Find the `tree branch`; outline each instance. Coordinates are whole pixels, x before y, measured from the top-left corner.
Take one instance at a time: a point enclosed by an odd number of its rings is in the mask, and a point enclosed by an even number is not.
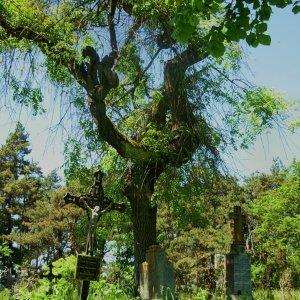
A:
[[[128,137],[117,128],[106,115],[106,106],[104,100],[111,89],[118,86],[118,80],[115,73],[111,69],[115,61],[115,52],[105,57],[100,61],[96,51],[90,47],[84,51],[83,56],[89,56],[90,62],[86,64],[80,62],[76,56],[76,52],[58,46],[59,41],[52,40],[45,35],[34,31],[30,28],[21,26],[13,27],[10,23],[0,11],[0,25],[5,31],[7,36],[15,37],[19,40],[26,39],[34,43],[41,51],[47,57],[66,67],[75,78],[88,92],[88,100],[92,116],[97,126],[99,134],[103,139],[116,149],[119,154],[125,158],[142,161],[152,159],[157,159],[157,155],[148,150],[143,146]]]
[[[213,140],[211,136],[211,131],[204,119],[199,120],[194,115],[187,94],[184,82],[186,70],[190,67],[208,57],[208,53],[199,51],[197,47],[190,46],[186,50],[179,54],[174,58],[166,62],[164,69],[164,97],[161,99],[159,104],[155,113],[155,117],[159,119],[163,117],[168,109],[170,109],[172,120],[172,129],[174,137],[170,143],[170,146],[176,154],[173,164],[180,165],[191,158],[191,156],[199,146],[203,146],[208,150],[213,153],[215,149]]]
[[[7,36],[10,36],[18,39],[19,40],[25,39],[30,41],[37,45],[40,50],[47,56],[57,62],[65,66],[69,71],[82,86],[86,87],[87,83],[87,75],[85,70],[81,62],[76,58],[75,52],[74,50],[74,54],[71,50],[60,47],[58,47],[58,43],[53,41],[43,34],[36,32],[30,28],[21,26],[14,27],[10,23],[5,17],[0,10],[0,25],[5,31]],[[60,54],[65,52],[65,55]]]
[[[189,126],[193,126],[194,122],[194,117],[186,94],[186,90],[184,86],[184,79],[186,70],[191,66],[204,59],[209,55],[205,52],[203,53],[196,49],[192,48],[194,47],[189,47],[188,49],[178,55],[174,58],[170,60],[165,64],[164,71],[164,84],[165,94],[166,98],[169,103],[172,115],[173,123],[181,124],[185,124]]]
[[[114,22],[114,17],[116,9],[117,3],[119,1],[115,0],[111,0],[111,10],[109,14],[108,15],[108,22],[110,35],[110,39],[111,47],[112,51],[117,53],[118,51],[117,41]]]

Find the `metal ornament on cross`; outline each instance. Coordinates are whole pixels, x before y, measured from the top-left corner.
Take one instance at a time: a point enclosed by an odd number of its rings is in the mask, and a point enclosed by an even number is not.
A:
[[[117,210],[121,212],[125,210],[125,203],[118,204],[107,198],[104,194],[102,182],[104,174],[99,170],[94,173],[94,181],[92,185],[88,190],[88,192],[77,196],[67,193],[64,197],[66,204],[74,204],[84,209],[87,213],[89,224],[87,242],[86,249],[86,253],[92,255],[93,251],[96,230],[97,224],[100,218],[103,214],[112,210]]]

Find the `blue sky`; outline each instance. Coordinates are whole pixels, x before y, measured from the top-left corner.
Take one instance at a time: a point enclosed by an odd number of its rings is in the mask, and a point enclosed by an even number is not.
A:
[[[258,84],[263,85],[284,93],[287,98],[292,98],[300,100],[300,37],[299,33],[300,25],[300,14],[294,15],[290,10],[276,10],[269,23],[268,33],[272,36],[272,42],[271,46],[260,46],[255,49],[249,49],[249,56],[247,62],[252,72],[252,76],[250,80]],[[59,120],[59,116],[48,114],[37,117],[33,117],[24,110],[18,112],[11,115],[0,109],[0,144],[4,143],[8,133],[14,129],[16,121],[20,119],[26,129],[30,134],[30,140],[32,147],[32,156],[35,161],[39,162],[45,174],[49,173],[53,169],[63,165],[63,146],[60,136],[60,132],[57,133],[56,138],[54,133],[50,134],[48,128]],[[286,165],[295,157],[300,160],[300,139],[299,135],[293,135],[273,130],[259,137],[256,143],[246,151],[241,151],[234,153],[232,158],[228,160],[229,168],[235,175],[248,175],[257,170],[259,171],[266,172],[270,169],[273,158],[278,156]]]
[[[300,14],[295,15],[289,10],[278,10],[272,15],[268,28],[268,32],[272,38],[272,42],[271,46],[260,46],[255,49],[250,49],[248,62],[253,74],[251,80],[258,84],[267,86],[277,91],[284,93],[287,99],[291,99],[300,100],[300,38],[299,34],[300,22]],[[256,143],[246,151],[239,151],[235,157],[235,163],[238,173],[248,175],[257,170],[264,172],[269,171],[274,157],[279,157],[285,164],[289,164],[294,157],[300,161],[300,137],[298,133],[293,135],[286,132],[273,130],[257,138]]]

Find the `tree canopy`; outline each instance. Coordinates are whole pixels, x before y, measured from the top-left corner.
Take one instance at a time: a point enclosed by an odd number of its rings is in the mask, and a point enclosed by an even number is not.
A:
[[[178,1],[166,0],[165,3],[172,4],[176,9],[176,14],[170,23],[174,25],[173,36],[179,41],[183,43],[193,38],[193,35],[197,27],[202,27],[205,21],[212,21],[212,26],[205,32],[204,39],[207,43],[211,53],[216,56],[221,56],[225,50],[225,44],[233,41],[237,42],[245,39],[249,46],[256,47],[260,44],[265,45],[270,45],[271,41],[271,37],[266,33],[268,28],[268,22],[271,16],[274,7],[280,8],[284,8],[291,5],[293,13],[297,14],[300,10],[299,2],[290,0],[286,1],[282,0],[269,1],[249,0],[246,1],[240,0],[234,2],[203,0],[180,0]]]

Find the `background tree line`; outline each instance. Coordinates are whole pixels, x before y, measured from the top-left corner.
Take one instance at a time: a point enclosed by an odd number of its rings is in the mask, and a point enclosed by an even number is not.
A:
[[[284,167],[279,160],[275,160],[269,174],[256,173],[240,182],[235,177],[218,174],[211,175],[209,171],[197,164],[187,165],[185,169],[174,168],[163,174],[159,181],[153,197],[158,206],[158,242],[166,251],[175,268],[177,291],[192,294],[195,289],[204,289],[212,293],[223,288],[221,257],[214,254],[228,254],[231,241],[228,216],[234,205],[241,205],[247,216],[248,235],[247,250],[252,258],[252,280],[255,289],[279,289],[290,291],[300,287],[300,252],[299,248],[300,232],[300,163],[295,161],[288,167]],[[70,268],[68,260],[74,254],[84,251],[87,222],[85,213],[79,208],[64,203],[63,196],[66,192],[79,193],[88,188],[79,181],[71,180],[64,187],[54,171],[45,177],[35,162],[27,158],[31,148],[24,127],[19,123],[0,149],[0,186],[1,221],[0,225],[1,287],[14,292],[18,295],[17,286],[22,286],[28,290],[37,289],[42,284],[41,271],[50,261],[61,262],[55,270],[67,276],[64,270]],[[133,285],[133,247],[132,226],[129,207],[123,214],[112,212],[106,215],[100,220],[97,231],[97,248],[103,262],[102,270],[105,282],[129,294],[133,292],[128,287]],[[105,193],[118,199],[122,194],[117,194],[114,185],[114,173],[106,175],[105,186]],[[108,287],[102,286],[102,292]]]

